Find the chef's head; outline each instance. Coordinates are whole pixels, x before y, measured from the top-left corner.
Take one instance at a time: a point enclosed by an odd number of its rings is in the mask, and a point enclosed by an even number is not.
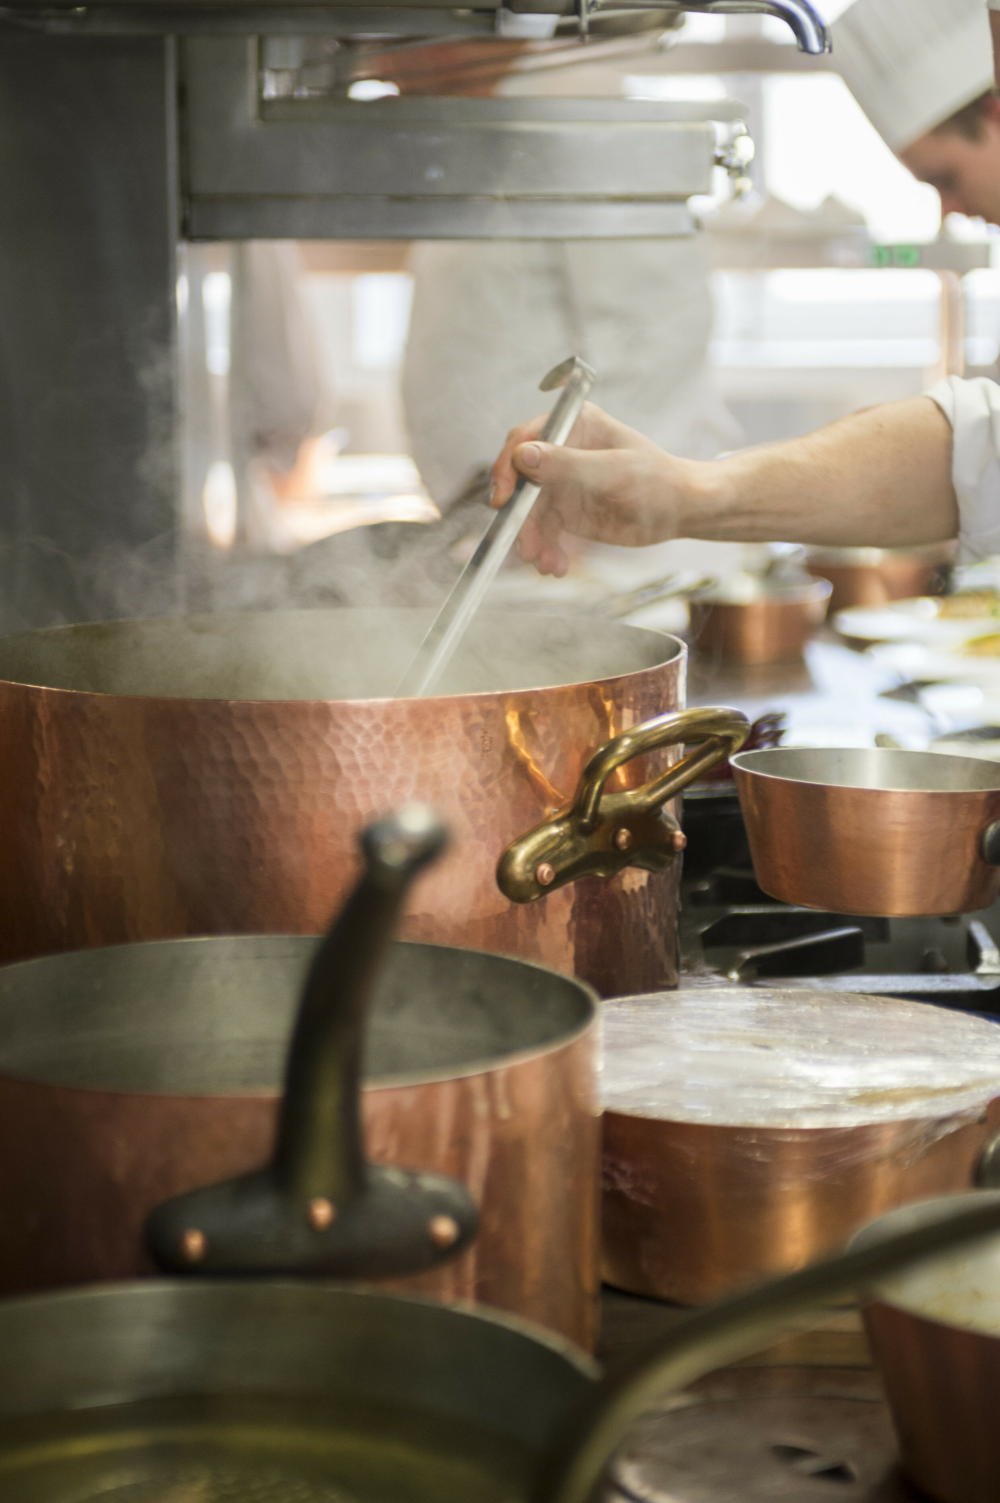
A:
[[[1000,224],[1000,98],[996,91],[989,15],[985,0],[857,0],[833,27],[835,63],[856,98],[885,141],[918,179],[935,187],[941,196],[943,213],[958,212]]]

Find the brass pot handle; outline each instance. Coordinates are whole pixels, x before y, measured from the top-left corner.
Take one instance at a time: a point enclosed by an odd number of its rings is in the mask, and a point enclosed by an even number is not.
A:
[[[697,708],[657,717],[615,737],[590,757],[571,802],[508,845],[498,862],[497,881],[501,891],[513,902],[531,903],[553,889],[586,876],[612,877],[629,865],[656,871],[667,869],[687,843],[675,819],[661,811],[663,805],[721,761],[737,753],[751,730],[745,715],[728,708]],[[634,758],[678,743],[692,748],[677,763],[638,789],[609,794],[604,792],[606,781],[616,770]]]

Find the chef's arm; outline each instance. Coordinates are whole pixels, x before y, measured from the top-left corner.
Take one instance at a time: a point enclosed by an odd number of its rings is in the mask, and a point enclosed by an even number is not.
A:
[[[561,532],[635,547],[675,537],[742,541],[776,540],[833,545],[914,545],[957,536],[960,513],[952,478],[953,425],[937,400],[920,397],[869,409],[803,438],[743,451],[713,462],[677,459],[591,405],[586,408],[565,449],[534,441],[542,419],[512,431],[494,467],[494,505],[504,504],[519,472],[543,486],[541,497],[521,536],[521,555],[544,573],[564,573],[569,560],[559,542]]]

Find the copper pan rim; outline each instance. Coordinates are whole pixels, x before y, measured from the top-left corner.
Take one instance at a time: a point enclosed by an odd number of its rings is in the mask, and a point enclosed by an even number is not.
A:
[[[578,977],[568,978],[535,961],[491,951],[477,950],[467,952],[503,963],[519,971],[526,971],[552,979],[568,981],[588,1007],[579,1023],[563,1028],[546,1042],[422,1070],[363,1076],[362,1089],[368,1091],[405,1089],[469,1079],[532,1062],[560,1052],[592,1033],[600,1018],[597,991]],[[120,1086],[97,1083],[72,1083],[48,1078],[42,1070],[16,1070],[0,1066],[0,1081],[14,1081],[29,1085],[56,1085],[62,1090],[109,1097],[134,1097],[177,1101],[276,1100],[282,1095],[280,1062],[273,1088],[234,1087],[230,1090],[198,1091],[142,1088],[134,1084]],[[118,953],[133,956],[166,948],[211,946],[235,942],[246,945],[291,942],[309,946],[314,936],[295,934],[260,934],[202,935],[90,948],[86,951],[62,951],[0,966],[0,978],[42,967],[55,967],[73,957],[96,956]],[[392,945],[409,951],[449,951],[462,953],[463,947],[397,939]]]

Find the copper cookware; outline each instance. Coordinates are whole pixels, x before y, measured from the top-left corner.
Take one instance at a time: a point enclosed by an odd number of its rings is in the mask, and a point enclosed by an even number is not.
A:
[[[955,552],[954,545],[946,543],[911,549],[844,548],[810,549],[805,563],[809,573],[830,583],[833,588],[828,608],[833,612],[856,606],[881,606],[893,600],[940,594],[950,571]]]
[[[403,926],[404,937],[510,952],[579,975],[607,994],[675,983],[677,861],[655,870],[631,865],[609,880],[559,888],[531,908],[512,903],[495,886],[496,861],[508,842],[572,797],[583,767],[595,751],[621,732],[684,704],[685,648],[673,637],[616,623],[485,612],[475,620],[438,698],[387,700],[431,617],[423,611],[342,610],[165,618],[58,628],[0,640],[0,826],[5,834],[0,866],[0,959],[15,959],[59,950],[192,934],[239,932],[318,932],[355,868],[354,840],[362,823],[407,797],[424,797],[442,811],[455,835],[450,853],[417,887]],[[639,788],[679,758],[680,747],[669,746],[617,769],[610,792]]]
[[[800,657],[806,644],[825,619],[832,587],[825,581],[805,579],[802,583],[780,585],[757,580],[751,592],[727,593],[725,588],[699,596],[690,602],[690,639],[699,654],[731,662],[754,665],[795,660]]]
[[[16,1503],[69,1503],[69,1499],[266,1499],[270,1503],[377,1503],[459,1499],[469,1503],[590,1503],[624,1480],[613,1459],[632,1428],[649,1408],[713,1369],[749,1355],[879,1277],[991,1232],[1000,1224],[1000,1197],[985,1195],[946,1218],[688,1315],[607,1374],[568,1345],[511,1318],[331,1285],[256,1280],[136,1284],[9,1300],[0,1307],[0,1487]]]
[[[603,1267],[606,1281],[635,1293],[694,1304],[715,1299],[739,1286],[794,1269],[843,1246],[854,1230],[885,1210],[923,1197],[968,1188],[989,1135],[988,1108],[1000,1094],[1000,1029],[985,1020],[895,999],[731,986],[612,1000],[603,1005]]]
[[[1000,896],[1000,766],[972,758],[902,750],[781,748],[739,754],[731,760],[757,879],[764,891],[784,902],[842,913],[889,916],[960,914],[987,908]]]
[[[274,1163],[263,1177],[287,1188],[298,1241],[287,1258],[275,1233],[278,1269],[336,1274],[392,1272],[361,1237],[367,1191],[393,1192],[401,1169],[449,1176],[464,1185],[480,1218],[478,1240],[448,1266],[409,1277],[404,1286],[447,1299],[474,1299],[533,1318],[585,1346],[593,1340],[597,1275],[599,1106],[596,1100],[596,999],[582,983],[516,959],[423,944],[396,943],[376,977],[386,944],[385,889],[397,908],[433,840],[388,818],[366,834],[366,874],[327,939],[252,935],[154,942],[46,957],[0,969],[0,1135],[12,1148],[0,1156],[0,1292],[127,1278],[153,1271],[142,1235],[147,1214],[167,1198]],[[225,1246],[207,1210],[185,1208],[172,1262],[212,1271]],[[450,1250],[462,1216],[451,1210],[423,1216],[436,1246]],[[241,1201],[241,1216],[256,1229],[268,1220],[258,1203],[259,1172]],[[364,1038],[363,1142],[372,1165],[362,1163],[356,1100]],[[346,1265],[335,1241],[358,1223]],[[281,1063],[298,1012],[282,1101]],[[406,1240],[402,1267],[426,1268]],[[363,1034],[365,1004],[372,989],[371,1024]],[[262,1267],[261,1251],[251,1242],[252,1266]]]
[[[994,1503],[1000,1495],[1000,1432],[997,1425],[997,1395],[1000,1390],[1000,1239],[994,1237],[873,1286],[869,1292],[874,1301],[863,1312],[871,1348],[889,1400],[906,1472],[928,1497],[940,1503]],[[928,1224],[985,1198],[972,1194],[893,1212],[855,1238],[858,1249],[874,1248],[882,1239]]]

